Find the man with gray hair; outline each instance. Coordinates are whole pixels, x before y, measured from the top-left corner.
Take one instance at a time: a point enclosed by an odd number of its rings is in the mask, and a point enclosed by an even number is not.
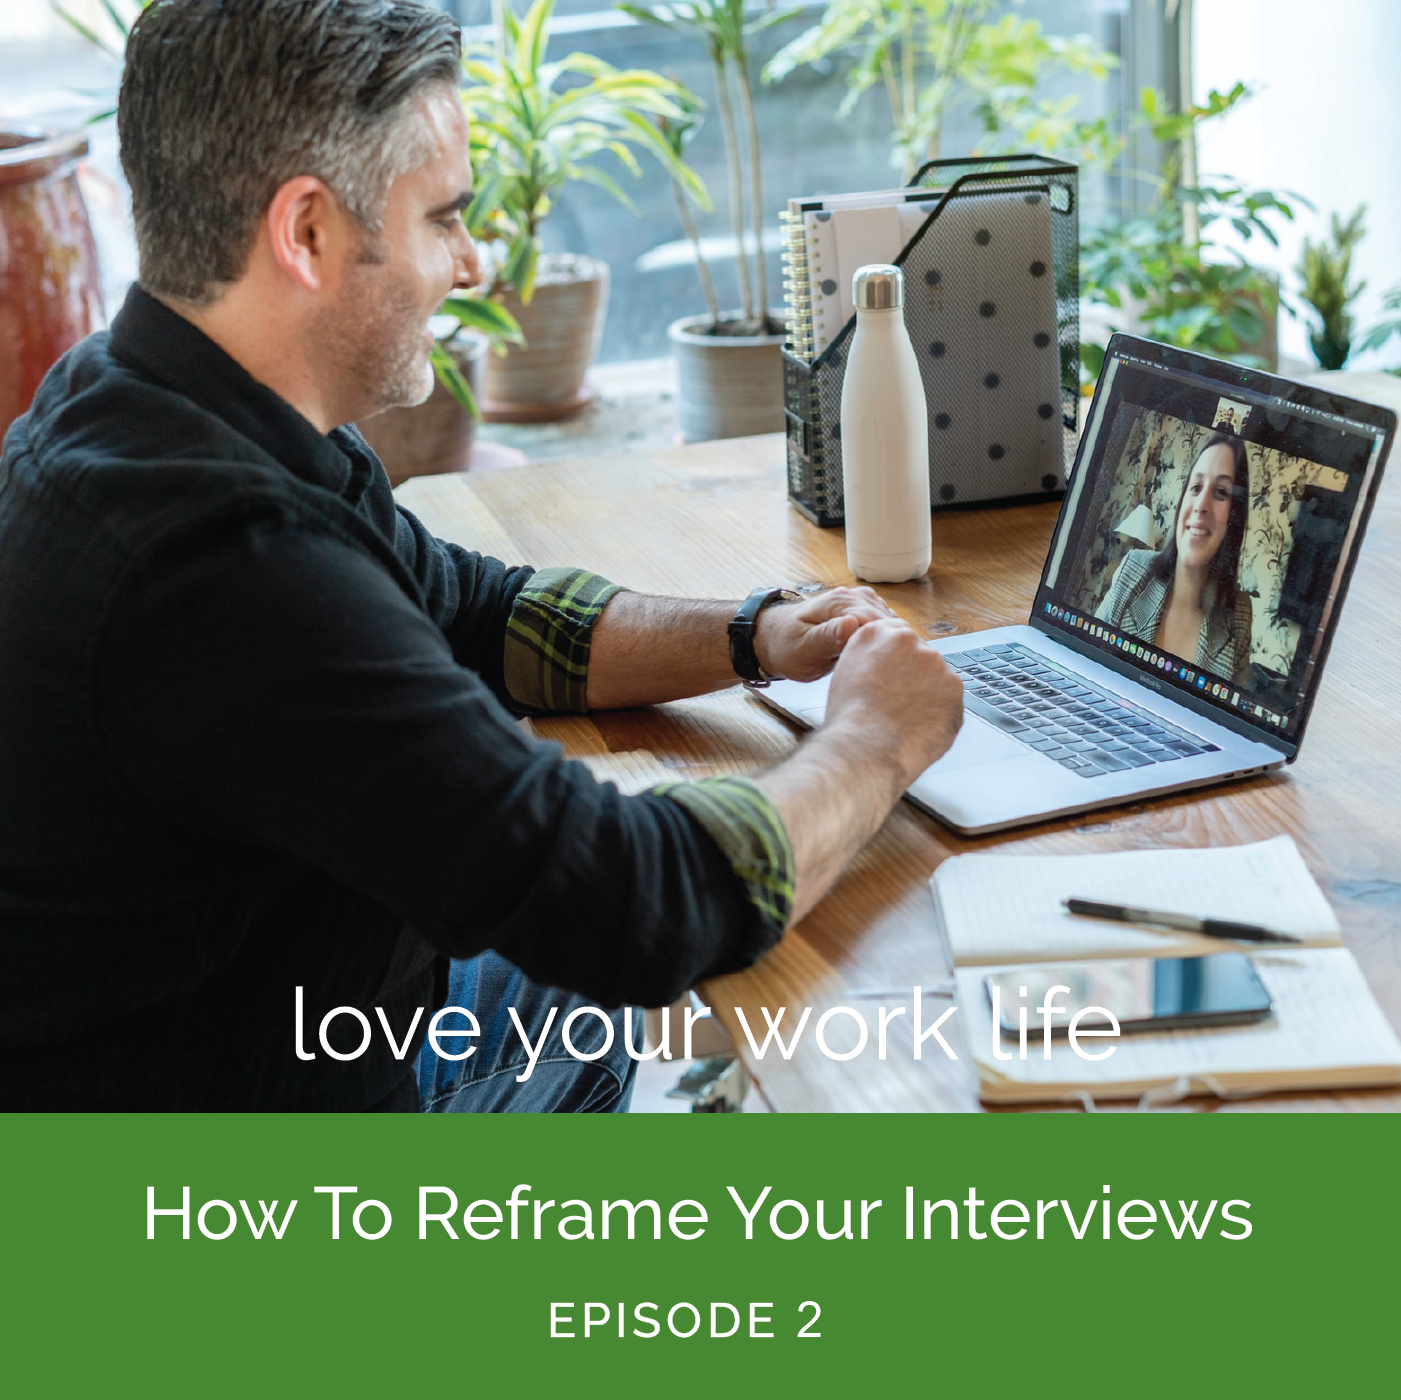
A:
[[[430,392],[428,320],[449,290],[478,281],[478,257],[460,219],[472,191],[467,122],[456,93],[460,35],[441,13],[403,0],[157,0],[132,28],[118,124],[139,241],[140,278],[111,327],[65,355],[4,441],[0,485],[0,1108],[601,1109],[625,1107],[633,1068],[621,1042],[588,1064],[559,1050],[559,1026],[577,1002],[663,1004],[699,979],[751,964],[824,892],[916,775],[951,744],[961,716],[961,686],[869,589],[838,589],[798,602],[752,594],[734,660],[726,631],[737,604],[645,598],[582,570],[512,567],[433,538],[395,499],[353,422]],[[513,715],[662,702],[765,673],[814,678],[835,666],[826,729],[761,777],[673,785],[627,799],[522,730]],[[437,1046],[419,1052],[436,1009],[447,1006]]]

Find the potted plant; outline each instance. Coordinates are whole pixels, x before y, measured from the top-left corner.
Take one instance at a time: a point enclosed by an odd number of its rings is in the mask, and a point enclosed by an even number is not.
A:
[[[3,125],[0,129],[0,306],[3,310],[4,367],[0,372],[0,438],[15,418],[27,411],[43,377],[63,353],[105,322],[96,248],[77,176],[77,165],[89,148],[81,132],[47,132]]]
[[[1293,220],[1293,208],[1283,195],[1267,190],[1253,191],[1226,177],[1187,178],[1195,167],[1196,134],[1202,122],[1220,119],[1251,94],[1238,82],[1228,93],[1212,90],[1204,104],[1172,112],[1153,89],[1144,90],[1138,121],[1169,150],[1160,175],[1153,177],[1153,194],[1147,213],[1106,222],[1083,238],[1081,252],[1081,280],[1084,299],[1124,314],[1130,328],[1167,343],[1273,369],[1277,364],[1277,315],[1280,303],[1277,277],[1252,265],[1238,252],[1227,251],[1218,234],[1228,228],[1244,241],[1260,238],[1277,247],[1272,220]],[[1082,364],[1093,379],[1103,362],[1104,345],[1082,345]]]
[[[837,114],[844,117],[868,89],[880,88],[889,101],[894,137],[891,158],[906,183],[922,165],[939,158],[945,121],[958,106],[972,104],[983,127],[989,155],[1029,146],[1050,153],[1073,152],[1106,157],[1112,138],[1105,120],[1077,121],[1071,101],[1038,97],[1038,85],[1058,72],[1085,73],[1102,80],[1118,60],[1087,37],[1046,35],[1038,21],[1004,14],[989,19],[995,0],[830,0],[817,22],[781,49],[764,69],[765,81],[779,81],[799,66],[823,63],[839,52],[856,56],[846,75],[847,94]]]
[[[679,0],[675,4],[618,6],[634,19],[691,37],[703,45],[713,68],[716,104],[722,127],[727,173],[728,210],[734,240],[738,309],[722,311],[683,190],[678,190],[679,211],[693,249],[708,308],[707,314],[680,318],[667,329],[678,368],[678,415],[683,438],[693,441],[779,431],[784,423],[782,367],[783,323],[781,314],[770,308],[763,246],[764,200],[748,46],[750,36],[792,16],[791,9],[746,16],[742,0]],[[695,129],[700,106],[691,102],[681,113],[666,116],[658,125],[679,165],[683,146]]]
[[[1381,309],[1385,314],[1381,320],[1367,329],[1358,342],[1357,348],[1362,351],[1377,349],[1388,342],[1393,335],[1401,336],[1401,282],[1383,294]],[[1392,374],[1401,375],[1401,366],[1386,371]]]
[[[7,361],[0,373],[0,438],[15,418],[27,411],[43,377],[62,354],[106,321],[95,239],[77,173],[90,144],[81,131],[42,130],[13,122],[0,129],[0,306],[5,313],[4,341]],[[57,4],[55,10],[70,27],[110,56],[119,56],[112,44]],[[107,0],[104,7],[123,40],[130,22]]]
[[[482,292],[506,307],[520,324],[525,344],[487,362],[482,409],[488,419],[535,420],[564,417],[584,407],[593,395],[584,389],[584,377],[600,338],[606,305],[608,268],[603,261],[576,254],[542,254],[540,230],[562,190],[574,179],[592,183],[631,209],[631,202],[602,159],[611,155],[634,177],[642,174],[636,153],[647,153],[703,203],[705,189],[674,153],[651,118],[681,118],[688,94],[679,85],[649,70],[621,70],[591,55],[578,52],[547,63],[548,27],[555,0],[535,0],[523,18],[504,8],[498,46],[474,45],[465,52],[463,101],[472,123],[472,155],[477,194],[464,217],[483,250],[487,276]]]
[[[1321,368],[1328,370],[1342,369],[1350,354],[1353,320],[1349,309],[1366,285],[1363,281],[1349,285],[1353,251],[1364,235],[1365,205],[1361,206],[1344,222],[1335,213],[1331,217],[1331,240],[1316,243],[1305,237],[1302,257],[1298,270],[1302,285],[1300,296],[1316,313],[1319,322],[1310,331],[1310,344]]]

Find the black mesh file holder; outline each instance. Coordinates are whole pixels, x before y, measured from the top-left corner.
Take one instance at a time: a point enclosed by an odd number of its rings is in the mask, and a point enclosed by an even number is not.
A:
[[[931,499],[934,510],[1055,498],[1063,492],[1079,425],[1078,168],[1038,154],[934,161],[921,168],[912,183],[941,191],[933,211],[895,259],[905,276],[905,319],[924,379],[929,417]],[[843,523],[840,407],[843,377],[856,322],[853,315],[823,352],[809,363],[786,347],[783,351],[789,497],[795,507],[820,526]],[[1007,432],[984,432],[974,445],[955,418],[977,403],[982,421],[999,422],[1000,405],[1015,397],[1018,382],[972,356],[946,353],[946,346],[967,343],[961,332],[988,334],[1000,309],[1016,308],[1023,291],[1016,279],[1050,274],[1054,283],[1034,282],[1047,323],[1025,331],[1033,353],[1049,357],[1039,381],[1047,387],[1019,405]],[[999,287],[982,286],[972,312],[950,319],[948,291],[986,275],[986,247],[997,237],[967,213],[1020,199],[1028,204],[1042,198],[1049,207],[1051,268],[1036,259],[1028,269],[1012,267]],[[1029,411],[1040,421],[1020,423]],[[1054,312],[1046,294],[1053,284]],[[958,452],[945,449],[958,438]]]

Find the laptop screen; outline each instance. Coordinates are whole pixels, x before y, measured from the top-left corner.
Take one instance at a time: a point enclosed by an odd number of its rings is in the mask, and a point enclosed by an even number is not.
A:
[[[1121,335],[1111,341],[1031,619],[1130,666],[1157,690],[1186,692],[1292,746],[1302,732],[1396,421],[1387,410],[1264,374]]]

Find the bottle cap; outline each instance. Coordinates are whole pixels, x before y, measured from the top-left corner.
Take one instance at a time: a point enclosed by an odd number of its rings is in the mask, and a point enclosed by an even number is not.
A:
[[[897,309],[903,306],[903,273],[898,266],[883,264],[873,264],[858,268],[853,277],[853,301],[857,309]]]

